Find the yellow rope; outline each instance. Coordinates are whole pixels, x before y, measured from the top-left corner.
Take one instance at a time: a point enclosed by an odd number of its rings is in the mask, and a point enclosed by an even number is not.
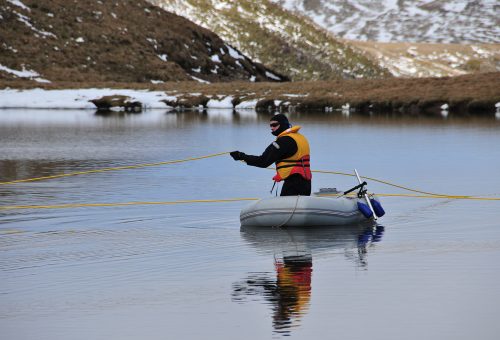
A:
[[[490,197],[468,196],[464,196],[442,195],[422,195],[402,194],[376,194],[376,196],[385,197],[402,197],[423,198],[440,198],[444,199],[471,200],[492,201],[500,201],[500,197]]]
[[[500,197],[488,197],[472,196],[450,195],[426,195],[404,194],[384,194],[376,193],[375,195],[379,197],[401,197],[422,198],[445,199],[453,199],[474,200],[495,201],[500,201]],[[338,197],[340,194],[330,194],[324,193],[326,194],[319,194],[316,196],[326,197],[330,196],[334,196]],[[351,193],[345,196],[351,196],[351,197],[356,195],[355,193]]]
[[[362,178],[387,185],[395,187],[409,191],[433,196],[449,196],[451,195],[433,193],[410,188],[385,181],[369,177],[363,176],[361,176]],[[318,170],[312,170],[312,172],[322,173],[327,174],[335,174],[339,175],[355,177],[355,175],[341,172],[328,171]],[[469,196],[459,195],[462,197],[471,197]]]
[[[22,205],[0,206],[0,211],[5,210],[34,209],[56,209],[73,208],[96,207],[117,207],[143,205],[171,205],[182,204],[205,203],[223,203],[245,201],[255,201],[260,199],[258,198],[232,198],[228,199],[204,199],[190,200],[168,201],[136,201],[128,202],[106,203],[80,203],[70,204],[48,205]],[[419,198],[442,199],[459,199],[470,200],[493,201],[500,201],[500,197],[484,197],[462,196],[451,196],[443,195],[439,196],[433,195],[393,194],[375,194],[380,197],[408,197]],[[335,196],[332,194],[324,194],[318,196]]]
[[[12,181],[4,182],[0,182],[0,185],[14,184],[17,183],[30,182],[43,180],[59,178],[73,176],[87,174],[104,172],[111,171],[115,171],[129,169],[133,169],[163,165],[185,162],[204,159],[218,156],[230,153],[228,152],[222,152],[220,153],[212,154],[204,156],[190,158],[178,160],[150,163],[132,165],[115,167],[106,168],[75,172],[55,175],[33,178],[16,180]]]
[[[110,203],[91,203],[48,205],[22,205],[0,206],[0,210],[27,209],[49,209],[68,208],[91,207],[131,206],[136,205],[168,205],[194,203],[208,203],[229,202],[259,200],[256,198],[231,198],[233,199],[189,200],[170,201],[158,202],[132,202]],[[223,152],[197,157],[193,157],[184,159],[151,163],[140,164],[82,171],[41,177],[17,180],[6,182],[0,182],[0,185],[3,185],[44,180],[87,174],[121,170],[157,166],[199,160],[228,154],[230,152]],[[462,199],[492,201],[500,201],[500,198],[494,197],[483,197],[464,195],[456,195],[438,194],[410,188],[374,178],[363,176],[363,178],[369,180],[409,191],[422,194],[424,195],[396,194],[377,194],[378,196],[393,197],[435,198],[450,199]],[[347,173],[331,171],[317,170],[311,172],[327,174],[333,174],[354,177],[355,175]],[[328,193],[320,196],[330,196]],[[272,167],[267,169],[273,170]]]
[[[168,201],[139,201],[129,202],[107,203],[80,203],[70,204],[48,205],[22,205],[4,206],[0,206],[0,210],[31,209],[58,209],[69,208],[92,207],[111,207],[142,205],[174,205],[178,204],[199,203],[218,203],[225,202],[252,201],[258,200],[258,198],[233,198],[229,199],[206,199],[190,200]]]
[[[112,171],[150,167],[185,162],[204,159],[228,154],[230,152],[223,152],[197,157],[193,157],[185,159],[152,163],[139,164],[133,165],[114,167],[68,173],[48,176],[25,179],[16,180],[5,182],[0,182],[0,185],[4,185],[27,182],[31,182],[50,179],[60,178],[79,175]],[[369,180],[402,189],[413,192],[435,196],[451,196],[446,194],[440,194],[428,192],[410,188],[374,178],[363,176],[363,178]],[[318,170],[312,170],[314,173],[333,174],[354,177],[355,175],[347,173],[341,172]],[[275,168],[267,168],[271,170],[275,170]]]

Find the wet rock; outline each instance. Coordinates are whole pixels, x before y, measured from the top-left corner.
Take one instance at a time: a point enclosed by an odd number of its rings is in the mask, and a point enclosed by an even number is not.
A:
[[[178,98],[174,100],[162,100],[166,105],[174,108],[183,110],[184,109],[196,109],[203,108],[203,109],[207,108],[207,104],[210,98],[202,95],[198,96],[186,96]]]
[[[126,96],[118,95],[113,95],[111,96],[104,96],[98,99],[90,100],[97,108],[98,111],[103,111],[105,112],[110,111],[114,111],[118,110],[130,112],[142,112],[142,103],[138,101],[132,101],[130,97]]]

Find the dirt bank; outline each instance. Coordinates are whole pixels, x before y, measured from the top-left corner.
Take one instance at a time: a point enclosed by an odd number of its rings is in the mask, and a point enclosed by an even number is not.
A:
[[[495,112],[495,104],[500,102],[500,72],[455,77],[407,79],[398,78],[374,80],[363,79],[330,81],[271,83],[255,83],[239,82],[204,84],[190,81],[184,82],[169,82],[158,84],[128,83],[70,83],[66,82],[39,84],[24,80],[10,81],[0,81],[0,88],[28,89],[33,88],[58,89],[101,88],[128,89],[145,89],[162,91],[177,98],[165,104],[183,109],[206,107],[209,100],[222,100],[230,96],[233,107],[239,104],[254,101],[258,111],[279,110],[283,111],[298,110],[326,111],[349,108],[361,112],[378,111],[414,114],[440,112],[444,106],[451,113],[466,113],[479,114]]]

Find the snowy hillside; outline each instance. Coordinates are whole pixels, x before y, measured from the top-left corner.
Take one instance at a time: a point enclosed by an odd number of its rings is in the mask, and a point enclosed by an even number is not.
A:
[[[402,43],[390,43],[355,41],[349,41],[353,46],[373,57],[382,66],[386,68],[396,77],[434,77],[455,76],[476,73],[496,72],[500,71],[500,44],[456,44]]]
[[[283,74],[291,76],[292,80],[323,80],[343,78],[370,78],[387,76],[388,72],[361,53],[355,50],[345,43],[336,39],[326,31],[305,18],[294,14],[267,0],[256,1],[250,0],[233,1],[229,0],[147,0],[152,3],[186,18],[212,31],[250,57]]]
[[[500,43],[500,1],[496,0],[354,0],[347,1],[310,0],[270,0],[282,5],[287,9],[306,15],[319,25],[327,29],[336,35],[347,39],[384,42],[418,42],[451,43]]]
[[[282,81],[288,78],[247,57],[213,33],[181,17],[163,10],[143,0],[119,0],[109,1],[81,0],[69,2],[58,0],[0,0],[0,80],[14,81],[24,79],[39,82],[132,82],[157,84],[168,81],[189,81],[210,82],[233,81]]]

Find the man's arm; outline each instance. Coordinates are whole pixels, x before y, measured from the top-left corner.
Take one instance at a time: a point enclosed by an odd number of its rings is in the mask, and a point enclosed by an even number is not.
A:
[[[298,149],[296,143],[294,139],[288,136],[284,136],[279,138],[274,142],[269,145],[265,150],[262,155],[258,156],[250,155],[245,155],[242,160],[243,160],[249,165],[258,167],[265,168],[271,165],[277,161],[283,159],[287,158],[291,156],[296,153]]]

